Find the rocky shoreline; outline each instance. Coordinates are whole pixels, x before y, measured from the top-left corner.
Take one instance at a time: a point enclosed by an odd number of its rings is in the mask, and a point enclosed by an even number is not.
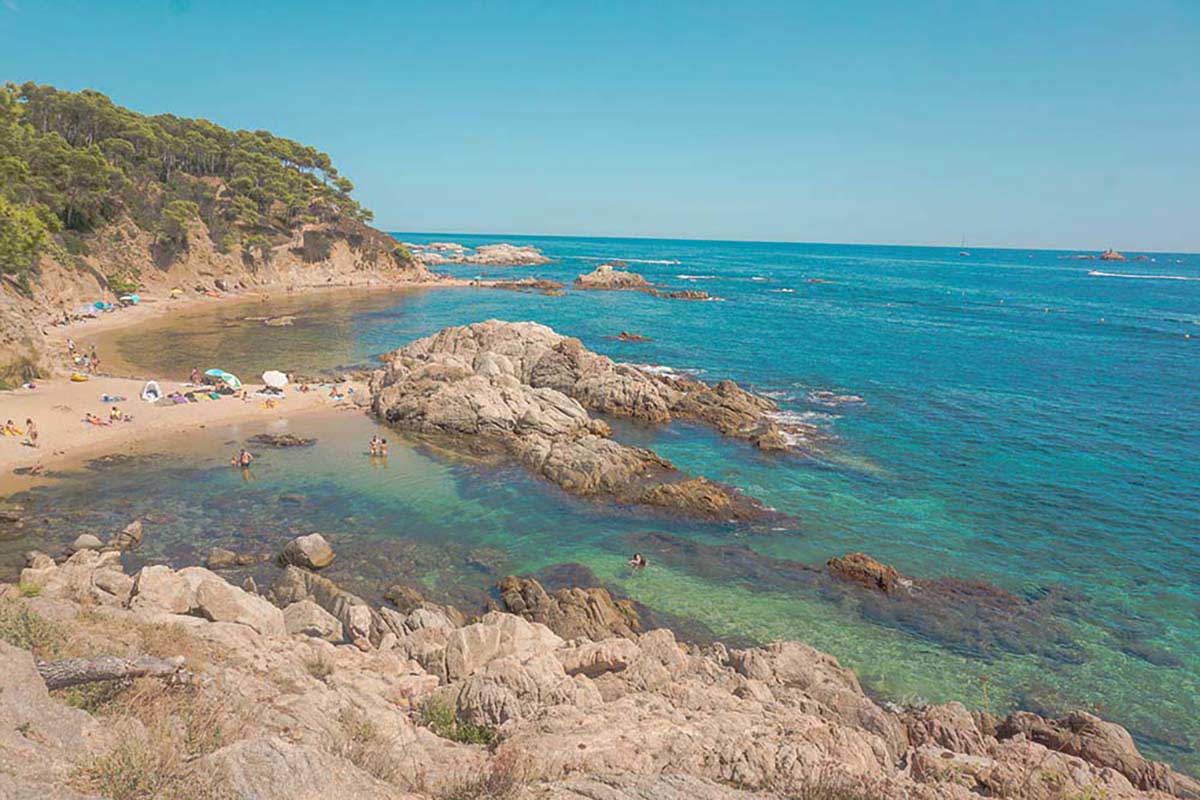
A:
[[[473,452],[501,453],[572,494],[664,508],[706,518],[722,520],[769,520],[775,513],[736,490],[683,472],[654,452],[613,441],[609,425],[587,413],[591,411],[659,425],[681,418],[707,425],[727,437],[744,440],[765,451],[784,452],[812,431],[780,423],[771,418],[778,405],[725,380],[713,385],[688,378],[656,375],[588,351],[580,342],[536,323],[491,321],[447,329],[381,357],[386,365],[371,377],[372,409],[379,418],[406,432],[437,436],[444,444]]]
[[[246,798],[483,798],[577,800],[652,798],[714,800],[809,798],[966,800],[979,797],[1037,798],[1200,798],[1200,784],[1141,756],[1126,730],[1081,711],[1054,720],[1020,711],[1001,719],[954,704],[903,708],[874,702],[836,660],[797,641],[745,648],[683,644],[667,629],[645,630],[635,607],[594,586],[547,591],[534,579],[510,577],[500,582],[495,609],[474,615],[428,601],[412,588],[397,587],[383,606],[373,606],[317,573],[315,566],[333,556],[322,536],[288,543],[269,590],[234,586],[209,569],[146,565],[130,576],[122,567],[123,552],[140,544],[141,526],[132,524],[101,545],[97,535],[62,562],[31,552],[19,585],[0,585],[0,718],[14,723],[0,727],[0,795],[67,800],[110,794],[114,781],[135,782],[147,796]],[[846,575],[873,583],[892,574],[854,558]],[[78,685],[50,692],[68,674]]]

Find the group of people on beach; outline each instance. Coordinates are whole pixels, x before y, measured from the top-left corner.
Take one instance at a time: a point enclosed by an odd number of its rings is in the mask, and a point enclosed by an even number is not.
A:
[[[1,432],[7,437],[26,437],[23,444],[36,448],[39,447],[38,440],[39,433],[36,425],[31,418],[26,418],[24,429],[19,428],[12,419],[8,419]]]
[[[91,345],[90,354],[79,352],[79,348],[73,338],[67,337],[66,344],[69,358],[74,366],[85,370],[89,373],[94,373],[98,371],[100,367],[101,361],[94,343]]]

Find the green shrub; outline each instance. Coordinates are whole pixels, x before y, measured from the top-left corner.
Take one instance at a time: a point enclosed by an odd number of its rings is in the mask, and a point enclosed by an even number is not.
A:
[[[135,293],[140,289],[135,277],[129,274],[111,273],[106,278],[106,282],[110,290],[118,295],[122,295]]]
[[[422,722],[437,735],[459,743],[488,745],[495,739],[495,733],[493,729],[461,719],[450,703],[440,698],[431,698],[422,705],[421,712]]]

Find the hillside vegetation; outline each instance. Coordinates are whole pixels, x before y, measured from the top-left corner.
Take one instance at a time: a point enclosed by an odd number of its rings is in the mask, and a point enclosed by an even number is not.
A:
[[[374,273],[392,279],[424,279],[430,276],[396,240],[367,226],[373,215],[350,196],[354,185],[318,149],[263,131],[229,130],[206,120],[136,113],[96,91],[69,92],[31,83],[0,86],[0,355],[32,352],[39,336],[23,318],[52,310],[60,317],[77,303],[152,287],[181,286],[199,289],[225,285],[330,284],[361,282]]]

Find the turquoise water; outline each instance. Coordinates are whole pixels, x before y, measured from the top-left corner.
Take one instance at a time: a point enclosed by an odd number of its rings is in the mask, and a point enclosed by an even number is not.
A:
[[[652,609],[722,637],[804,639],[854,666],[870,689],[902,701],[961,699],[993,710],[1091,708],[1128,726],[1153,755],[1197,772],[1200,760],[1200,256],[1153,254],[1153,262],[1076,261],[1059,252],[975,250],[964,258],[954,249],[519,237],[557,259],[548,266],[489,270],[488,277],[532,275],[568,281],[606,259],[623,259],[652,281],[708,291],[723,302],[677,302],[633,293],[569,293],[562,297],[471,289],[418,292],[364,304],[313,299],[292,328],[264,330],[226,310],[217,348],[248,360],[270,335],[272,358],[310,367],[316,351],[333,364],[362,361],[447,325],[493,318],[541,321],[619,360],[692,370],[705,379],[732,378],[777,398],[784,408],[828,430],[835,442],[818,454],[776,457],[683,424],[658,429],[616,424],[618,437],[654,448],[686,469],[730,483],[799,518],[797,527],[767,535],[599,506],[571,498],[512,469],[475,465],[399,442],[386,469],[371,465],[359,446],[374,424],[350,414],[327,426],[313,451],[268,453],[247,484],[220,465],[227,448],[244,430],[216,432],[198,457],[119,462],[37,491],[26,500],[47,508],[89,508],[55,517],[57,535],[136,511],[166,507],[159,529],[162,554],[183,561],[217,543],[248,542],[267,551],[291,531],[334,531],[346,548],[339,578],[364,589],[392,578],[419,581],[431,591],[463,601],[481,595],[496,575],[574,562]],[[980,643],[971,631],[935,631],[832,587],[798,567],[859,549],[918,577],[948,576],[983,581],[1033,600],[1028,623],[1006,641]],[[124,357],[170,370],[195,356],[188,339],[131,335],[121,346]],[[398,234],[405,241],[495,242],[505,237]],[[635,546],[654,553],[650,570],[632,576],[623,562]],[[623,330],[654,337],[650,343],[623,343],[608,338]],[[454,275],[475,276],[479,268],[449,267]]]

